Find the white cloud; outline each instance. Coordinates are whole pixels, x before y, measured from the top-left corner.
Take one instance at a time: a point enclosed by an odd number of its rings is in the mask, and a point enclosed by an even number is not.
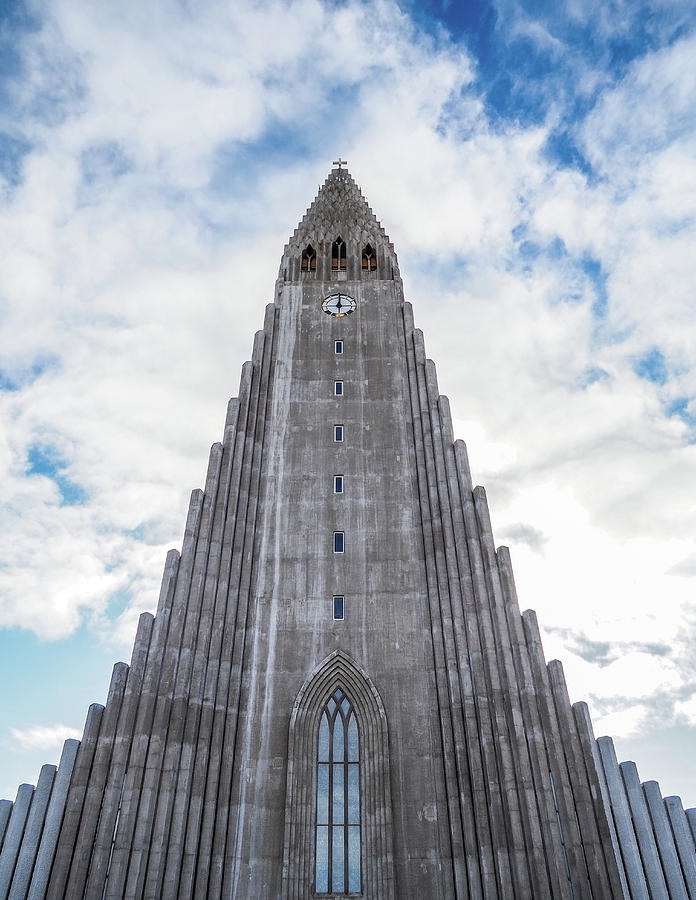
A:
[[[81,739],[83,732],[62,724],[50,725],[34,725],[21,729],[10,727],[11,738],[23,749],[28,750],[40,749],[45,750],[55,750],[61,747],[65,740],[69,738]]]
[[[685,661],[635,649],[640,641],[678,646],[693,608],[695,510],[687,486],[696,482],[696,461],[689,423],[667,412],[681,397],[693,414],[696,395],[692,257],[696,216],[693,38],[684,38],[635,62],[615,85],[599,69],[583,73],[585,95],[600,92],[595,110],[574,129],[596,175],[556,167],[543,152],[546,138],[563,113],[560,97],[544,123],[531,126],[491,120],[472,57],[444,37],[426,38],[393,3],[201,3],[191,12],[172,2],[100,6],[63,1],[36,8],[43,24],[17,45],[26,67],[14,85],[15,133],[31,141],[19,185],[5,184],[0,220],[3,343],[0,370],[21,387],[0,393],[0,466],[4,482],[0,526],[10,537],[0,571],[0,624],[31,629],[44,638],[65,636],[84,622],[124,649],[131,638],[137,611],[154,606],[166,547],[179,545],[190,488],[203,483],[208,445],[220,437],[226,404],[262,319],[282,247],[339,151],[397,246],[410,300],[454,412],[456,433],[468,441],[475,479],[488,487],[495,533],[511,543],[521,603],[538,609],[541,624],[613,644],[615,657],[604,667],[576,656],[572,638],[549,632],[549,654],[563,658],[575,700],[592,694],[600,705],[621,692],[624,708],[606,712],[616,729],[635,729],[658,690],[668,694],[670,715],[689,676]],[[36,444],[56,448],[68,478],[86,492],[84,504],[66,505],[54,480],[27,472],[27,453]],[[666,380],[660,385],[637,377],[635,362],[655,347],[665,356]],[[533,35],[559,49],[552,30],[536,28]],[[576,4],[578,22],[597,11],[593,4]]]

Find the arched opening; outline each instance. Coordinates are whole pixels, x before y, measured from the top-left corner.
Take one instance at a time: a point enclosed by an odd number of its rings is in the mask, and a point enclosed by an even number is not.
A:
[[[317,895],[337,893],[359,894],[361,889],[360,752],[359,732],[356,714],[345,691],[339,687],[329,697],[322,711],[317,739],[317,766],[315,884]]]
[[[301,271],[306,272],[315,272],[317,263],[316,252],[310,243],[302,253],[301,264]]]
[[[389,747],[386,716],[379,694],[366,673],[342,651],[336,650],[313,671],[302,686],[295,701],[289,727],[282,898],[286,900],[307,900],[319,896],[362,896],[377,900],[395,900],[395,887],[389,770]]]
[[[339,235],[332,245],[332,249],[331,264],[332,270],[337,270],[339,271],[346,270],[346,246],[342,239]]]
[[[371,272],[376,270],[377,264],[376,254],[374,248],[368,243],[362,251],[362,272]]]

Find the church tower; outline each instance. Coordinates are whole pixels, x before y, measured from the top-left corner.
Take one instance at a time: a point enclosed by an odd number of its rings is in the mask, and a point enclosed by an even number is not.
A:
[[[454,439],[448,405],[404,294],[394,247],[340,160],[284,248],[275,294],[227,412],[223,441],[212,446],[204,490],[192,494],[181,553],[169,551],[156,616],[142,614],[130,666],[116,664],[106,706],[91,706],[82,743],[70,742],[60,802],[39,833],[25,880],[17,882],[19,849],[7,881],[21,898],[197,898],[249,900],[283,900],[352,896],[373,900],[518,900],[660,896],[633,890],[619,819],[610,805],[617,763],[596,746],[585,704],[569,703],[560,662],[545,663],[534,613],[519,613],[508,550],[494,545],[484,489],[472,485],[464,443]]]

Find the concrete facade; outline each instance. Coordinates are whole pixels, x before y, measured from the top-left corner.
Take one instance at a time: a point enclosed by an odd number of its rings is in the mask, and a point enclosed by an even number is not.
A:
[[[130,666],[116,664],[106,706],[92,706],[63,800],[52,868],[45,853],[30,892],[30,850],[19,850],[30,803],[0,813],[12,842],[12,877],[31,898],[310,898],[321,896],[409,900],[658,897],[665,886],[690,884],[694,837],[688,816],[669,804],[659,819],[629,771],[624,779],[594,739],[585,706],[568,700],[560,662],[545,662],[534,613],[519,613],[508,549],[495,547],[483,488],[473,486],[463,442],[454,440],[449,411],[403,291],[395,250],[346,169],[336,168],[284,249],[275,295],[227,413],[223,441],[212,448],[204,490],[192,494],[181,553],[169,551],[156,616],[142,615]],[[328,699],[339,689],[349,698],[359,729],[359,890],[317,891],[318,729]],[[343,317],[327,314],[323,301],[338,293],[352,299],[356,308]],[[680,866],[681,881],[656,862],[658,856]],[[333,597],[343,597],[345,618],[334,619]],[[640,840],[628,838],[633,815],[638,817]],[[42,841],[36,813],[31,846]]]

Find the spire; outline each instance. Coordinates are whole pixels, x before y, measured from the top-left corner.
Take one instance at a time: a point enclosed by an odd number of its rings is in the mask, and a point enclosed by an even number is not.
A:
[[[357,244],[366,243],[386,245],[395,259],[393,248],[388,236],[365,199],[360,189],[346,168],[346,161],[339,157],[313,202],[307,210],[284,250],[284,258],[295,255],[309,243],[318,244],[334,241],[339,234],[345,242],[351,241]]]

